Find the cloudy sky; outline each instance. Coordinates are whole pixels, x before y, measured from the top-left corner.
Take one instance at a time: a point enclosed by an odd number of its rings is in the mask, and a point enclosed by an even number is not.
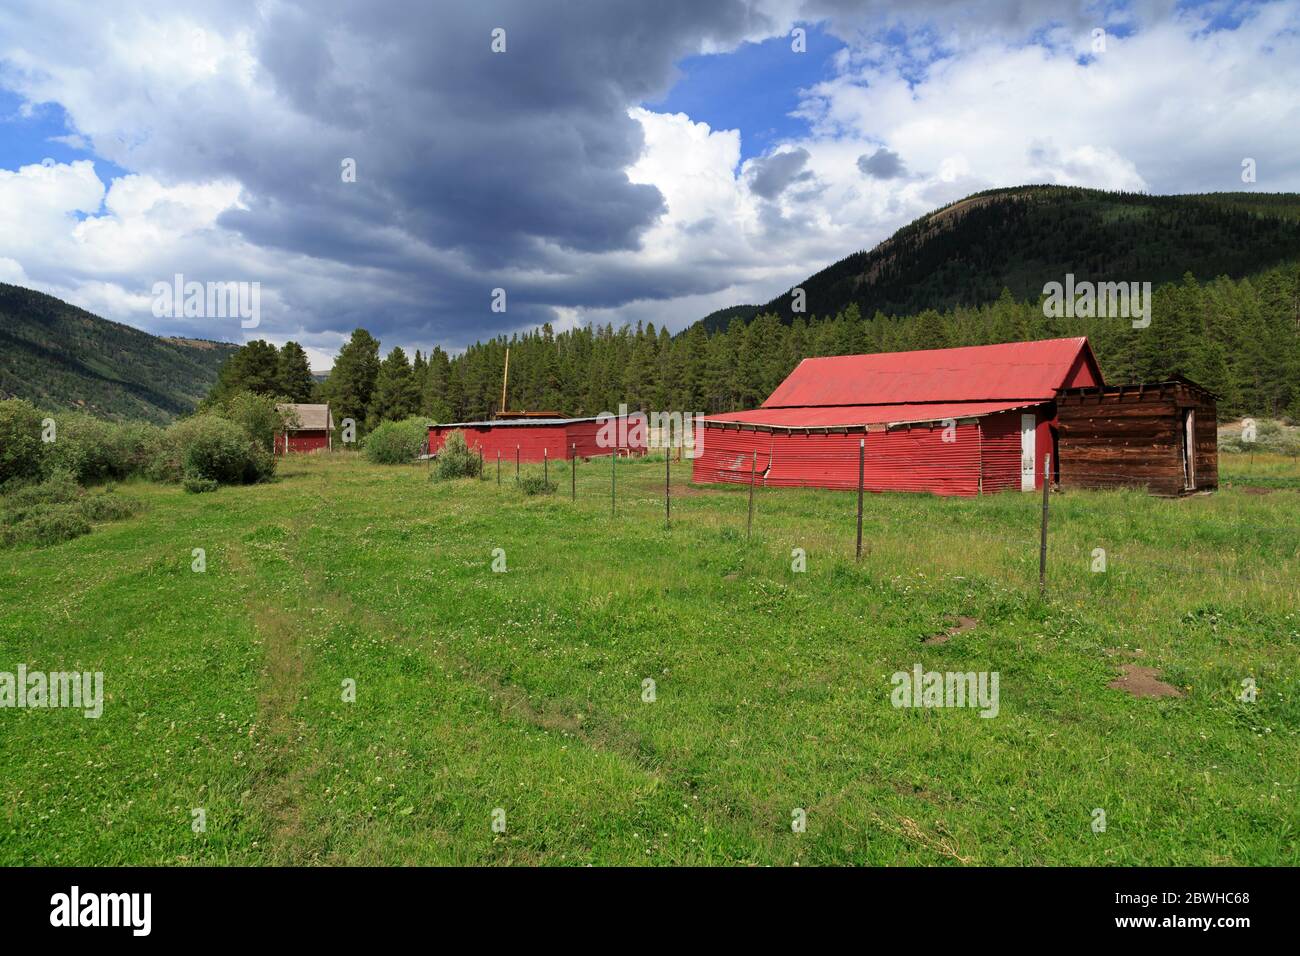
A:
[[[0,8],[0,280],[44,290],[104,316],[160,334],[302,342],[322,370],[354,326],[366,326],[388,346],[455,348],[531,325],[650,321],[677,330],[721,306],[766,301],[830,262],[876,243],[926,211],[980,189],[1041,181],[1163,193],[1245,189],[1300,191],[1300,3],[1119,3],[794,0],[528,0],[425,3],[319,0],[124,0],[120,3],[7,0]],[[261,326],[245,331],[234,318],[154,318],[152,287],[180,272],[189,280],[260,282]],[[1257,182],[1242,184],[1242,159],[1255,159]],[[492,312],[493,289],[506,289],[506,312]],[[344,182],[344,160],[355,160],[356,182]],[[493,51],[493,31],[504,30],[504,52]]]

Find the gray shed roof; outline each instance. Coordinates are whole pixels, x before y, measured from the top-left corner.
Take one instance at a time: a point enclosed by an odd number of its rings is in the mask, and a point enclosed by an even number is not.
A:
[[[289,428],[290,431],[330,429],[334,426],[329,404],[304,404],[282,403],[277,405],[277,410],[293,410],[296,414],[298,422],[297,428]]]

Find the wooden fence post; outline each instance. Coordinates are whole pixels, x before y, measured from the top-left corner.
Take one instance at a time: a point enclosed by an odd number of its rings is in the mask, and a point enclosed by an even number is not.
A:
[[[516,478],[518,479],[520,475],[520,447],[517,443],[516,450]]]
[[[497,452],[496,473],[496,477],[498,486],[501,484],[501,453],[499,448]]]
[[[754,488],[756,473],[756,451],[752,452],[751,475],[751,479],[749,493],[749,499],[747,525],[747,541],[751,539],[752,535],[752,527],[754,496]]]
[[[480,480],[482,480],[486,477],[483,475],[484,469],[484,462],[483,449],[481,444],[479,445],[480,469]]]
[[[859,469],[857,493],[857,525],[856,560],[860,562],[862,554],[863,497],[865,452],[865,437],[860,440],[859,457]]]
[[[544,447],[544,485],[549,485],[549,462],[548,449]]]
[[[1043,478],[1043,492],[1040,543],[1040,599],[1045,598],[1047,548],[1048,534],[1049,498],[1051,471],[1051,454],[1046,454]]]

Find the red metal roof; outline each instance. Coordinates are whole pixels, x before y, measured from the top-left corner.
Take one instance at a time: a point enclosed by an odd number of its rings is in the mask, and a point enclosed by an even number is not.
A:
[[[705,422],[735,423],[783,428],[813,428],[942,421],[978,417],[1040,403],[1036,400],[1020,401],[1005,402],[974,402],[804,407],[798,408],[762,408],[753,410],[718,414],[706,416]]]
[[[804,359],[763,404],[764,409],[809,406],[833,407],[934,402],[1050,401],[1059,389],[1102,384],[1102,376],[1086,338],[1079,337],[945,349]]]

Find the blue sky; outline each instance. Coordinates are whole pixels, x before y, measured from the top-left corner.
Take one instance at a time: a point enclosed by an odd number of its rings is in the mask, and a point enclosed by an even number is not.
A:
[[[57,163],[69,163],[76,160],[94,160],[97,174],[106,181],[111,177],[124,175],[125,171],[114,164],[96,156],[89,150],[56,139],[74,134],[64,109],[58,103],[46,103],[33,106],[24,114],[22,98],[0,87],[0,169],[13,169],[50,159]]]
[[[747,42],[730,52],[686,57],[677,65],[681,75],[666,98],[644,104],[657,112],[684,113],[697,122],[704,121],[714,129],[738,129],[741,133],[741,160],[764,154],[778,144],[807,135],[807,121],[792,115],[799,103],[799,91],[834,75],[830,58],[846,44],[826,32],[820,24],[799,24],[806,32],[806,52],[793,56],[791,36],[772,38],[759,43]]]

